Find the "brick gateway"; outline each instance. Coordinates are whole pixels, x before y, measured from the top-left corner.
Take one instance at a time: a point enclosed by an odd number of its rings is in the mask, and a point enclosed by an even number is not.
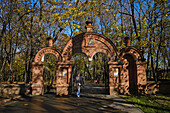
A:
[[[89,60],[92,60],[94,55],[99,52],[106,54],[109,59],[108,63],[109,67],[109,91],[110,95],[114,95],[115,91],[125,94],[134,93],[138,93],[142,91],[144,87],[140,87],[146,84],[146,63],[144,59],[143,54],[137,49],[133,47],[129,46],[129,39],[125,39],[126,47],[121,49],[119,52],[111,40],[101,34],[95,33],[92,31],[93,27],[91,21],[87,21],[86,24],[86,29],[87,31],[76,36],[71,39],[67,44],[64,49],[62,53],[60,53],[57,49],[53,48],[53,40],[49,38],[49,47],[44,48],[40,50],[39,51],[36,55],[33,63],[32,64],[33,68],[32,69],[32,95],[42,95],[43,93],[43,67],[44,63],[40,61],[44,55],[50,53],[56,56],[56,58],[60,60],[56,63],[57,67],[56,72],[57,70],[56,77],[56,94],[59,95],[68,95],[71,88],[72,88],[71,84],[72,61],[71,59],[74,54],[78,53],[82,53],[86,54]],[[62,76],[64,72],[66,76]],[[114,72],[118,72],[118,74],[116,73]]]

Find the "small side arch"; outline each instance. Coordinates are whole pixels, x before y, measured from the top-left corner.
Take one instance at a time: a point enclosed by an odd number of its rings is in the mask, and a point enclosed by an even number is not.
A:
[[[140,85],[146,84],[146,63],[143,54],[137,49],[133,47],[126,47],[122,49],[121,49],[119,53],[118,59],[118,63],[122,65],[120,69],[120,83],[123,85],[119,86],[124,88],[124,92],[121,92],[125,94],[132,93],[138,93],[140,89]]]
[[[39,50],[34,59],[34,62],[41,62],[42,57],[46,54],[52,53],[51,54],[55,55],[56,58],[60,61],[62,61],[62,57],[60,52],[56,49],[51,47],[47,47],[45,48],[41,48],[43,49]]]
[[[44,90],[43,86],[44,88],[43,79],[43,68],[44,62],[41,62],[42,57],[47,54],[53,54],[58,60],[60,62],[62,61],[62,57],[60,52],[54,48],[52,47],[44,47],[46,48],[41,48],[43,49],[39,50],[34,59],[34,62],[32,64],[32,87],[31,85],[32,89],[32,94],[35,95],[43,95],[44,91],[43,88]]]
[[[119,53],[120,53],[118,57],[118,60],[121,60],[123,57],[124,56],[127,54],[131,55],[134,59],[136,61],[143,61],[141,62],[145,61],[143,54],[137,49],[133,47],[126,47],[122,49],[121,49]]]

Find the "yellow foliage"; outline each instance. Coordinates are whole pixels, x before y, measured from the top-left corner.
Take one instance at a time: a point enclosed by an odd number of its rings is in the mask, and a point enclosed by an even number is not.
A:
[[[37,16],[35,18],[35,22],[37,22],[38,24],[39,20]]]
[[[144,24],[147,25],[146,21],[144,21]]]
[[[53,16],[54,18],[58,18],[59,17],[59,13],[57,13],[53,14]]]
[[[53,9],[54,9],[55,11],[56,7],[55,5]]]
[[[75,3],[77,3],[77,0],[75,0]]]
[[[60,21],[58,22],[62,23],[64,22]]]
[[[76,26],[73,26],[73,29],[76,29]]]
[[[109,10],[110,9],[106,9],[107,13]]]

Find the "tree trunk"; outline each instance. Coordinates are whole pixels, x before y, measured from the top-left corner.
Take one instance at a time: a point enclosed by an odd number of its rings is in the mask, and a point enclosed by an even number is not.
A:
[[[131,0],[130,4],[131,4],[132,17],[132,19],[134,27],[135,33],[137,37],[139,42],[140,42],[140,37],[139,39],[137,30],[135,17],[134,8],[134,0]]]

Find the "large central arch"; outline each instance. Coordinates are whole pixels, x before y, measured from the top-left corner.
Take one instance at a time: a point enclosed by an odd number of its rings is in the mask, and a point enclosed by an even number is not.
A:
[[[88,33],[82,33],[72,38],[67,44],[64,49],[62,53],[63,58],[63,62],[66,62],[70,60],[74,54],[78,53],[82,53],[86,54],[89,60],[91,60],[96,53],[100,52],[106,54],[110,60],[116,60],[117,54],[117,50],[115,46],[110,39],[107,38],[100,34],[96,33],[86,32]]]
[[[70,67],[71,61],[72,56],[77,53],[82,53],[86,54],[90,62],[92,60],[94,55],[97,53],[104,53],[109,58],[109,62],[115,62],[117,59],[118,53],[116,48],[112,41],[106,37],[100,34],[92,32],[92,28],[91,24],[86,26],[88,32],[82,33],[72,38],[67,44],[64,49],[62,53],[63,61],[64,65],[62,66],[62,62],[60,66],[61,66],[64,68],[65,65],[66,66],[70,68],[65,68],[65,69],[70,71],[69,72],[68,75],[71,75],[71,71],[72,71]],[[112,76],[112,73],[110,73],[112,70],[110,65],[109,67],[109,90],[111,95],[115,92],[113,91],[114,87],[113,84],[114,80],[114,76]],[[69,79],[69,82],[71,78],[70,77],[72,76],[67,76],[70,78],[67,78],[67,82]],[[58,92],[58,94],[61,92],[65,92],[63,91],[65,90]],[[68,87],[69,86],[72,85],[68,83]],[[68,63],[68,66],[67,65]],[[68,89],[69,91],[69,88]]]

